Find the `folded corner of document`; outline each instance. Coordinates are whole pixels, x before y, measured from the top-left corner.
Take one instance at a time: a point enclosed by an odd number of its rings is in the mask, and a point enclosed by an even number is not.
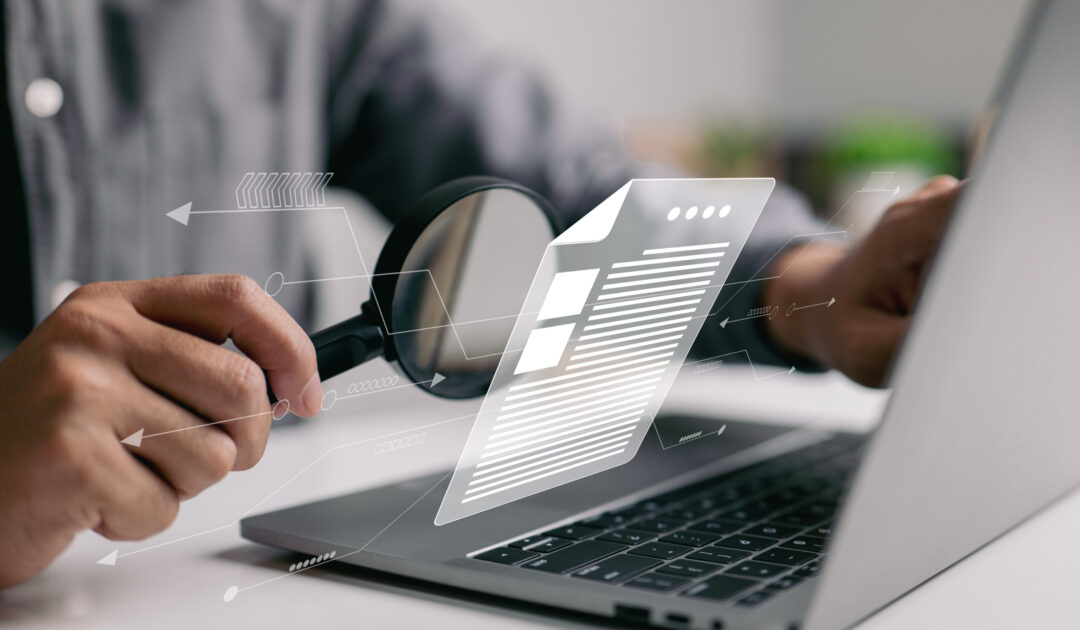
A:
[[[634,457],[775,185],[772,178],[631,180],[549,244],[434,521],[442,525],[626,463]]]

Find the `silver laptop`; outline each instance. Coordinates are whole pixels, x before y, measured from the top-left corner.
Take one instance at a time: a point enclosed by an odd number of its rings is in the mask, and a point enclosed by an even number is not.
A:
[[[437,475],[247,518],[240,524],[247,539],[365,568],[546,609],[666,627],[691,628],[837,628],[852,625],[968,555],[1072,488],[1080,479],[1080,422],[1073,411],[1080,350],[1080,302],[1074,273],[1080,266],[1080,212],[1074,207],[1080,163],[1080,84],[1074,72],[1080,53],[1080,2],[1037,3],[1002,83],[1000,115],[973,184],[968,188],[925,287],[918,314],[894,372],[892,401],[873,436],[845,435],[731,421],[722,440],[701,440],[681,447],[674,458],[649,439],[626,465],[439,527],[432,524],[449,477]],[[701,424],[670,416],[656,421],[677,436]]]

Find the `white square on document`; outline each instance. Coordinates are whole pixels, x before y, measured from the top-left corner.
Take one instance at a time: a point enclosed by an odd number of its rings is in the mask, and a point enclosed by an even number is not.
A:
[[[535,329],[530,333],[513,374],[519,374],[547,368],[558,365],[575,325],[574,323]]]
[[[599,268],[556,273],[550,285],[537,317],[538,321],[559,317],[578,315],[582,310],[597,276]]]

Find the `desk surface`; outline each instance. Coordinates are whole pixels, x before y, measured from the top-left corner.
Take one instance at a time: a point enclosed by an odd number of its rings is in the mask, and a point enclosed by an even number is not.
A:
[[[90,533],[83,534],[44,574],[26,584],[0,593],[0,620],[12,627],[70,626],[79,628],[224,626],[279,627],[290,625],[341,627],[361,622],[370,627],[550,628],[551,624],[584,628],[572,619],[553,619],[526,611],[486,605],[480,597],[464,602],[437,591],[409,589],[353,571],[327,567],[289,575],[287,568],[298,556],[250,544],[239,537],[237,522],[242,515],[338,494],[451,465],[465,439],[469,421],[449,420],[469,413],[475,404],[439,401],[406,387],[341,402],[320,417],[274,429],[264,462],[251,471],[236,474],[184,505],[178,520],[164,533],[142,542],[116,544]],[[1072,616],[1080,548],[1080,495],[1073,493],[868,620],[865,630],[906,629],[914,627],[1078,627]],[[886,401],[885,394],[853,387],[837,375],[786,375],[767,368],[757,374],[743,368],[725,367],[707,374],[681,377],[667,405],[669,409],[793,422],[819,417],[822,425],[853,428],[872,426]],[[375,454],[380,437],[406,427],[426,427],[424,444],[390,453]],[[115,566],[98,565],[97,561],[117,548],[120,554]],[[226,604],[223,594],[233,584],[241,590],[234,600]],[[386,366],[366,366],[368,376],[386,375]]]

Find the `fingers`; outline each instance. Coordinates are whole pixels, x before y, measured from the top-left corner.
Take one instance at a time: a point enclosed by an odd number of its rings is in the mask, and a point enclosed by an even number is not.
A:
[[[321,409],[322,389],[319,382],[314,348],[306,334],[279,304],[271,298],[249,277],[235,275],[204,275],[175,277],[123,283],[123,289],[137,310],[146,317],[166,325],[190,332],[218,344],[231,338],[237,346],[267,372],[272,389],[279,398],[290,400],[290,409],[302,416],[312,416]]]
[[[238,468],[239,452],[244,449],[253,454],[251,464],[258,460],[266,440],[247,444],[221,429],[223,425],[209,426],[200,418],[130,378],[131,383],[124,395],[125,405],[117,414],[115,437],[119,440],[141,429],[145,432],[139,446],[129,446],[128,450],[151,467],[165,481],[172,487],[179,499],[184,500],[195,496],[224,477],[230,470]]]
[[[137,325],[142,329],[133,338],[127,360],[131,370],[139,380],[202,416],[210,422],[218,422],[214,430],[185,431],[153,444],[199,442],[193,434],[206,434],[220,440],[231,440],[235,459],[228,466],[238,471],[252,467],[262,456],[271,425],[272,415],[262,371],[251,359],[195,336],[148,320],[143,320]],[[162,410],[162,419],[169,426],[158,430],[171,430],[204,422],[154,393],[146,392],[157,400],[146,406]],[[184,413],[181,417],[162,407],[171,407]],[[195,484],[198,492],[206,485]],[[208,447],[200,442],[199,449]],[[223,447],[214,444],[217,451]]]
[[[843,357],[836,366],[854,381],[868,387],[881,387],[885,386],[899,348],[906,334],[910,321],[910,317],[900,317],[878,312],[870,312],[865,317],[854,320],[851,328],[847,331],[846,348],[842,353]]]
[[[897,203],[889,210],[881,237],[895,241],[898,254],[909,262],[921,264],[935,252],[945,232],[960,195],[964,188],[964,184],[949,176],[937,176],[929,182],[914,195]]]
[[[948,175],[937,175],[929,180],[915,193],[909,198],[918,199],[922,199],[943,193],[961,184],[955,177]]]
[[[175,518],[179,508],[179,499],[174,489],[123,449],[119,442],[112,440],[104,440],[104,444],[97,445],[100,451],[93,484],[90,491],[93,495],[93,504],[97,506],[98,520],[92,529],[107,538],[115,540],[135,540],[145,538],[166,528]]]

